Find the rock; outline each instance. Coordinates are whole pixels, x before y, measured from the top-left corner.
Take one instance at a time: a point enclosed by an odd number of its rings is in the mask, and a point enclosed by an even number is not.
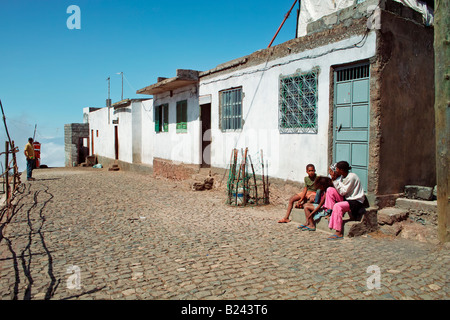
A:
[[[380,233],[381,231],[384,235],[391,236],[397,236],[402,230],[402,225],[399,223],[395,223],[392,225],[382,225],[380,228]]]
[[[432,187],[418,186],[412,185],[408,185],[406,186],[405,187],[405,196],[410,199],[431,200],[432,200],[433,194],[433,189]]]
[[[209,177],[205,179],[204,184],[206,190],[208,190],[212,189],[214,182],[214,178],[210,177]]]
[[[408,220],[402,222],[402,230],[400,236],[405,239],[417,240],[421,242],[437,243],[437,233],[435,228],[426,227],[426,226],[419,224],[413,222]]]
[[[213,187],[214,182],[214,178],[210,177],[209,177],[205,179],[203,183],[201,183],[197,182],[193,183],[192,188],[194,191],[211,190]]]
[[[438,285],[434,284],[430,284],[429,287],[431,290],[436,291],[441,289],[442,288]]]
[[[201,191],[205,189],[205,187],[204,183],[195,183],[192,185],[192,189],[195,191]]]
[[[129,296],[136,293],[136,290],[134,289],[128,289],[124,291],[121,293],[125,296]]]

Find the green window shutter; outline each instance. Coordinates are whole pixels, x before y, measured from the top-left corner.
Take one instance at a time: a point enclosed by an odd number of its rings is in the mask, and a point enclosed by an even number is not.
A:
[[[181,129],[182,113],[182,104],[179,102],[177,102],[176,109],[176,121],[177,125],[176,128],[177,130]]]
[[[183,106],[183,117],[182,121],[184,124],[184,129],[186,129],[187,121],[187,101],[184,101]]]
[[[165,104],[163,110],[164,108],[164,121],[163,119],[164,123],[163,125],[164,127],[164,132],[168,132],[168,120],[169,108],[168,104]]]
[[[154,120],[155,124],[155,132],[160,132],[160,106],[156,106],[158,107],[155,107],[155,116]]]
[[[176,129],[177,127],[177,132],[186,132],[187,128],[187,101],[185,100],[177,102],[177,114],[176,118],[177,124]]]

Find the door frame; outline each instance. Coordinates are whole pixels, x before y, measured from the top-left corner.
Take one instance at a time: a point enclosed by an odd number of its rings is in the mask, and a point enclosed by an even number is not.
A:
[[[211,103],[205,103],[200,105],[200,123],[201,121],[200,130],[200,153],[201,151],[200,158],[201,156],[200,163],[201,168],[211,168],[211,150],[212,146],[211,125]],[[205,161],[205,154],[207,159]],[[209,133],[206,132],[209,130]]]
[[[368,77],[358,78],[351,80],[364,79],[368,79],[368,97],[367,104],[368,102],[367,119],[367,140],[364,142],[367,143],[366,160],[365,170],[367,170],[367,180],[364,186],[364,190],[367,194],[370,182],[369,183],[370,148],[370,132],[371,96],[370,80],[371,78],[371,65],[368,60],[358,61],[358,62],[333,66],[330,71],[331,88],[330,93],[330,126],[329,131],[330,135],[329,142],[331,147],[329,156],[332,160],[332,164],[343,159],[336,159],[336,132],[337,119],[336,110],[337,88],[337,76],[338,72],[343,70],[366,66],[368,67]],[[353,105],[352,101],[350,104]],[[349,161],[351,166],[351,161]]]
[[[114,128],[114,138],[115,144],[114,142],[115,152],[115,160],[119,160],[119,142],[118,129],[118,125],[115,125]]]

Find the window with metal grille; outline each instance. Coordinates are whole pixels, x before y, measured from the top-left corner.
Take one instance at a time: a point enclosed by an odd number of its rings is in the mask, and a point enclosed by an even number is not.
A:
[[[360,65],[362,66],[358,66],[337,71],[337,80],[338,82],[347,81],[369,77],[369,65]]]
[[[279,116],[279,127],[280,133],[317,133],[317,83],[318,71],[313,71],[303,74],[296,74],[280,78]]]
[[[156,106],[155,109],[155,132],[168,132],[168,113],[169,105],[167,104],[162,104],[164,105]]]
[[[226,90],[219,92],[220,109],[221,121],[221,129],[225,131],[226,130],[237,130],[242,129],[242,88],[235,88],[233,89]]]
[[[176,132],[178,133],[187,132],[187,100],[183,100],[185,101],[181,101],[177,102],[176,111],[177,122],[176,127]]]

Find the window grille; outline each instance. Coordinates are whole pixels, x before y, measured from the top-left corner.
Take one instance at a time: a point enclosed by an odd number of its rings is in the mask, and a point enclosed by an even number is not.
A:
[[[242,129],[242,88],[237,88],[220,92],[221,121],[221,130],[237,130]]]
[[[318,71],[314,71],[304,74],[296,74],[281,78],[280,83],[279,112],[279,129],[281,133],[317,133],[317,81]]]
[[[369,65],[360,65],[362,66],[358,66],[337,71],[337,82],[349,81],[352,80],[364,78],[368,78],[369,76]]]

